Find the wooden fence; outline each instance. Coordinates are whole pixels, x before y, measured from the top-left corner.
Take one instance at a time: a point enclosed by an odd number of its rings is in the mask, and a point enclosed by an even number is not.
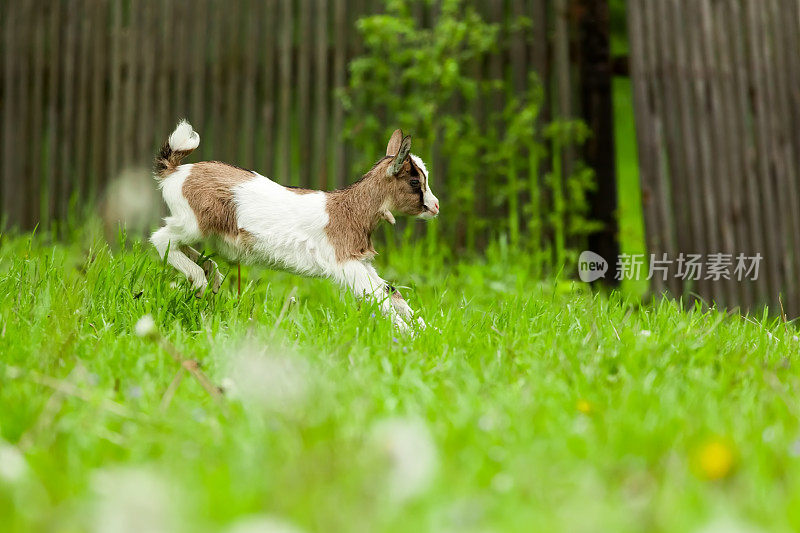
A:
[[[334,91],[347,83],[349,61],[363,51],[354,21],[380,8],[381,2],[358,0],[14,0],[0,3],[0,130],[2,215],[7,223],[24,229],[66,217],[70,200],[91,201],[126,167],[149,168],[153,154],[180,116],[189,117],[203,139],[196,158],[231,161],[293,185],[323,188],[342,186],[358,176],[350,166],[356,155],[341,138],[345,112]],[[605,5],[605,0],[482,0],[470,2],[487,21],[501,23],[499,50],[475,65],[479,77],[505,79],[509,91],[525,91],[528,71],[536,71],[545,79],[546,103],[542,121],[558,116],[570,118],[580,112],[576,62],[576,22],[574,4]],[[412,12],[421,24],[430,26],[439,8],[437,3],[418,2]],[[613,163],[604,181],[605,199],[614,198]],[[534,23],[522,31],[507,31],[523,15]],[[598,215],[613,225],[613,210],[605,209]],[[600,236],[614,245],[613,229]],[[499,111],[504,102],[488,102]],[[607,141],[611,132],[596,137]],[[447,190],[436,190],[446,200]],[[494,214],[503,217],[502,205]],[[596,151],[607,152],[600,143]]]
[[[787,312],[795,317],[800,311],[800,0],[629,0],[629,31],[631,39],[631,60],[648,250],[660,259],[665,252],[671,260],[685,253],[763,256],[757,281],[742,283],[736,279],[715,281],[703,279],[687,282],[673,276],[665,284],[655,277],[656,287],[678,294],[692,292],[707,301],[749,309],[765,303],[778,311],[780,294]]]

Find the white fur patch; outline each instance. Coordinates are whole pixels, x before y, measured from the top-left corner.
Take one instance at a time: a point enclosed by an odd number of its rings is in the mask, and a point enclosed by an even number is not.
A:
[[[423,161],[417,156],[413,154],[409,154],[415,164],[423,174],[425,178],[425,187],[423,193],[423,202],[428,209],[429,210],[420,214],[418,218],[428,219],[433,218],[437,215],[439,210],[438,205],[438,198],[432,193],[428,171]]]
[[[427,181],[429,181],[429,177],[427,169],[422,159],[417,156],[413,154],[409,154],[411,158],[415,164],[422,172]]]
[[[170,148],[174,151],[190,151],[196,149],[199,145],[200,139],[198,133],[194,131],[189,122],[183,119],[178,124],[170,136],[168,141]]]
[[[257,259],[273,263],[298,273],[313,275],[328,275],[337,265],[334,250],[327,238],[325,229],[329,222],[325,192],[298,194],[259,174],[254,178],[233,188],[234,198],[237,208],[237,225],[255,237],[252,250]]]
[[[199,240],[201,236],[196,216],[184,196],[182,191],[184,183],[194,165],[189,164],[179,166],[175,171],[159,182],[164,199],[172,215],[165,218],[165,226],[153,233],[150,239],[162,258],[169,249],[168,262],[181,272],[191,281],[194,288],[202,290],[206,287],[207,283],[203,269],[183,253],[180,249],[181,245]]]
[[[201,232],[194,212],[183,194],[183,184],[191,172],[193,164],[187,164],[178,166],[177,170],[159,182],[164,200],[170,210],[171,216],[164,218],[165,222],[173,234],[181,234],[181,242],[193,242],[201,238]]]

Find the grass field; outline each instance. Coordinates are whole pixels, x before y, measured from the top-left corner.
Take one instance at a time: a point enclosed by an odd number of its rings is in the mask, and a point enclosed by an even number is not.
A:
[[[583,285],[532,280],[524,260],[493,249],[485,263],[463,263],[446,268],[426,265],[417,246],[379,256],[379,272],[400,285],[407,283],[406,295],[431,326],[412,338],[401,336],[369,306],[360,306],[328,282],[267,271],[244,269],[241,299],[229,279],[218,296],[196,299],[150,248],[134,245],[112,251],[102,240],[77,234],[70,245],[51,245],[46,237],[3,236],[0,245],[0,529],[11,531],[695,531],[797,530],[800,526],[800,463],[795,330],[776,320],[752,320],[711,311],[683,310],[668,301],[642,306],[614,295],[594,296]],[[210,381],[226,389],[218,401],[191,375],[171,387],[180,367],[172,356],[198,360]],[[138,320],[151,315],[157,334],[144,329]]]

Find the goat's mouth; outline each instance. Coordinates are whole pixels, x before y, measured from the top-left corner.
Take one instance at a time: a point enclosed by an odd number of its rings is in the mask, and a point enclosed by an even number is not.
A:
[[[418,216],[419,218],[426,219],[430,219],[438,217],[439,209],[433,209],[423,204],[422,208],[422,212]]]

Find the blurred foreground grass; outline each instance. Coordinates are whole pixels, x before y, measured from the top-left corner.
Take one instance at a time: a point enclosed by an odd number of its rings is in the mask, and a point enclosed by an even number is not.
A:
[[[422,245],[378,256],[379,272],[399,285],[410,284],[404,293],[431,326],[413,338],[401,336],[367,304],[360,307],[330,282],[244,268],[241,299],[231,275],[218,296],[196,299],[170,267],[163,267],[152,249],[136,244],[113,251],[98,239],[80,233],[67,246],[29,235],[0,238],[0,529],[12,531],[588,531],[797,530],[800,526],[797,341],[794,326],[690,309],[665,301],[643,306],[618,296],[593,296],[583,285],[533,279],[523,259],[492,249],[485,262],[436,267],[425,263]],[[219,404],[188,374],[174,386],[179,367],[165,349],[174,349],[183,357],[197,359],[212,382],[226,389]],[[158,333],[149,334],[145,324],[135,325],[144,315],[152,315]]]

